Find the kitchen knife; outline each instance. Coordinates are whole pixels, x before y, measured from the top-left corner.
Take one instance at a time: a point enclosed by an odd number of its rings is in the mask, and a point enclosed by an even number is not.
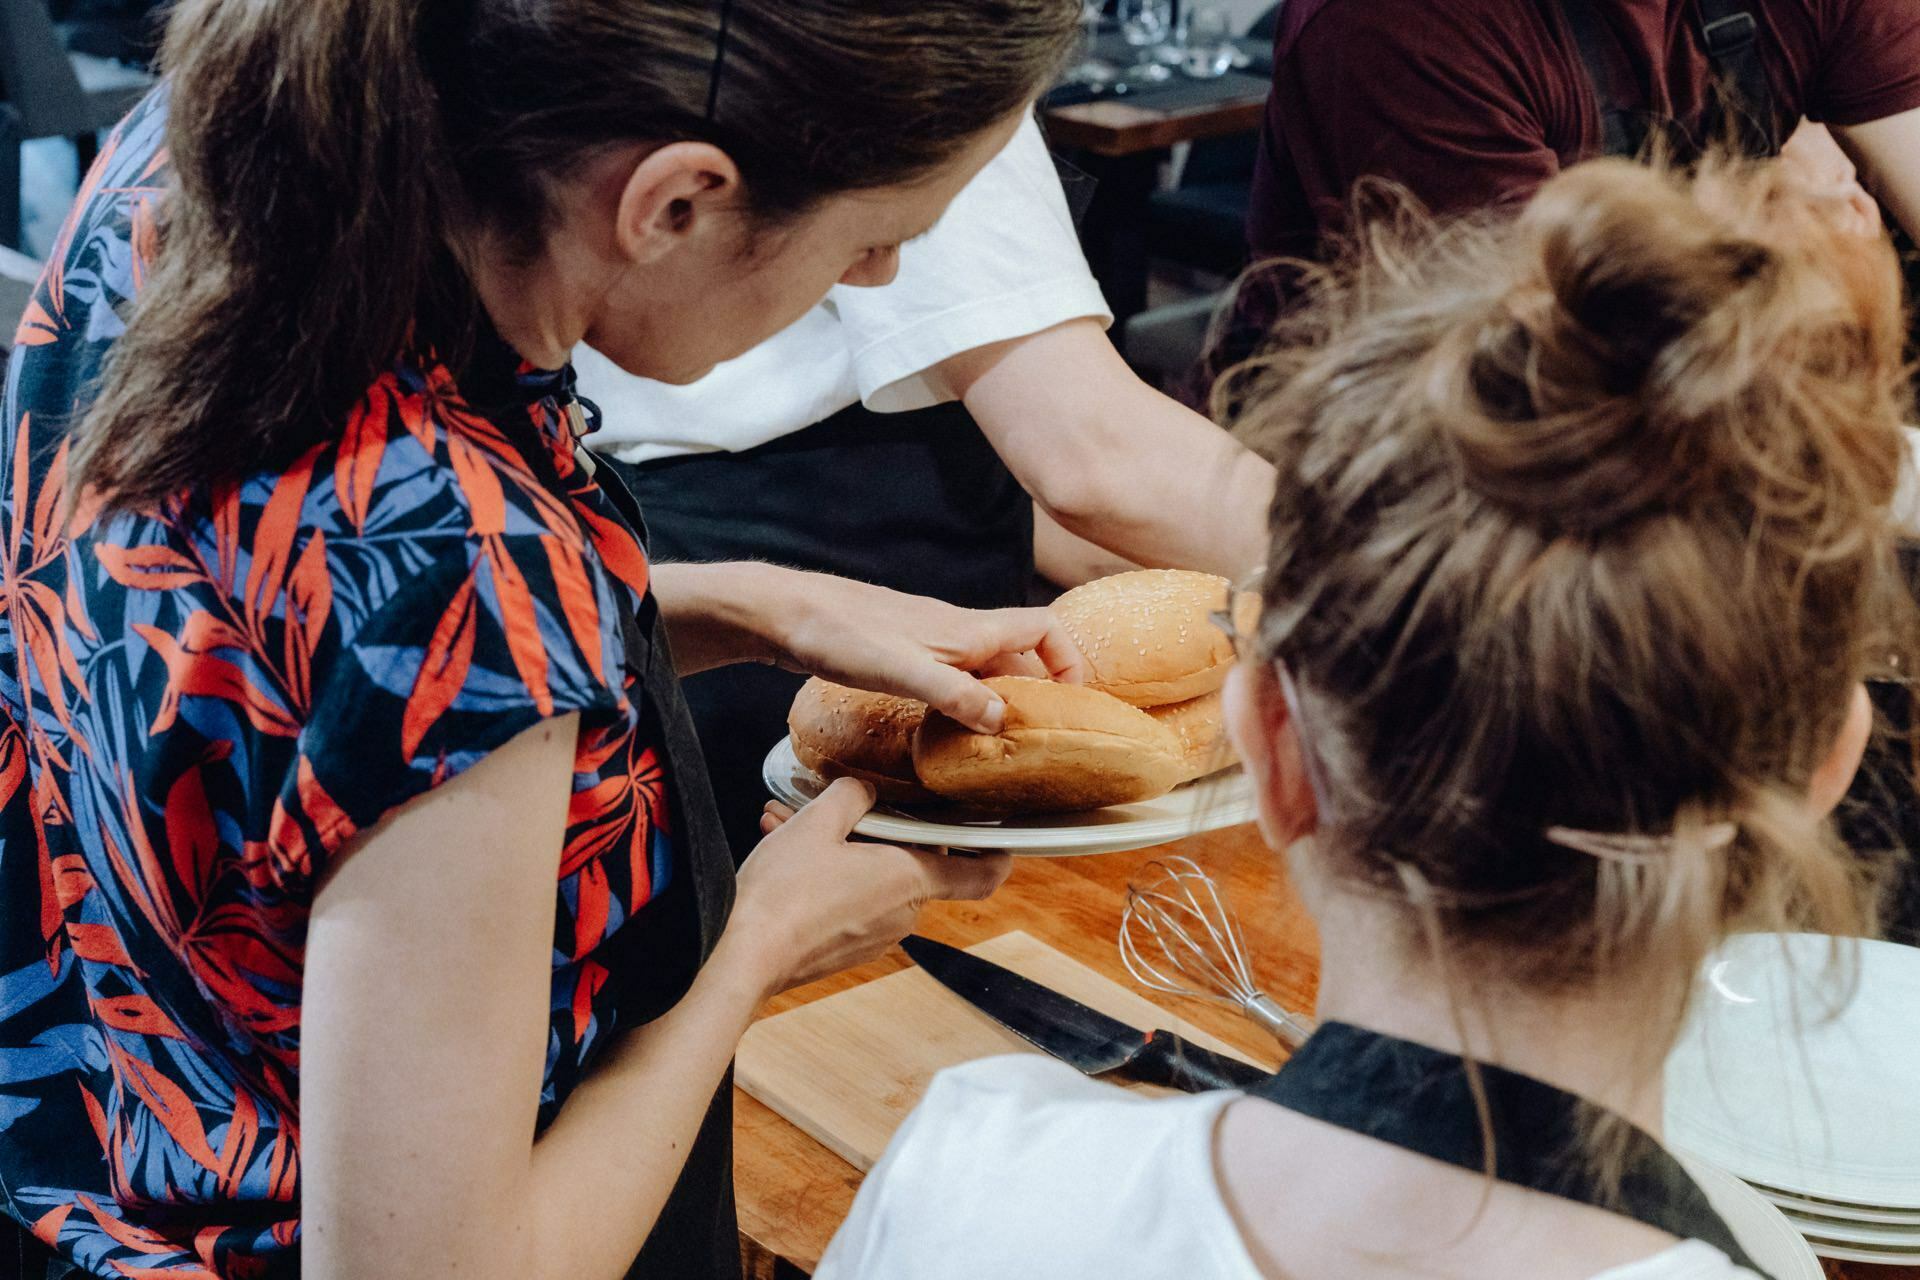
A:
[[[1197,1093],[1217,1089],[1244,1089],[1270,1078],[1272,1072],[1196,1046],[1167,1030],[1143,1031],[996,964],[950,946],[916,935],[902,942],[903,949],[930,976],[1024,1040],[1092,1077],[1113,1073],[1135,1080]]]

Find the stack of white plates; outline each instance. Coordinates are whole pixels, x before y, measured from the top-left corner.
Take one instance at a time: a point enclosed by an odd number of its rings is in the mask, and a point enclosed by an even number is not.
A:
[[[1780,1210],[1821,1256],[1852,1261],[1920,1265],[1920,950],[1888,943],[1842,944],[1857,957],[1857,985],[1850,994],[1830,978],[1831,940],[1809,935],[1754,935],[1733,940],[1710,961],[1698,1009],[1667,1067],[1666,1138],[1675,1149],[1738,1176]]]

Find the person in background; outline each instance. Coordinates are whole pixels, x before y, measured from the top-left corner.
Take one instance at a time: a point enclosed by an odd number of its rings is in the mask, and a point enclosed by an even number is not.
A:
[[[689,386],[634,378],[591,349],[577,353],[582,394],[602,410],[601,448],[642,503],[657,558],[679,561],[754,559],[839,574],[976,608],[1023,604],[1037,562],[1043,576],[1066,587],[1140,564],[1204,569],[1235,578],[1259,563],[1273,471],[1220,429],[1143,382],[1124,363],[1103,329],[1110,316],[1082,255],[1059,177],[1036,122],[1029,119],[928,234],[898,248],[882,245],[826,302],[772,339]],[[736,855],[743,856],[758,842],[764,756],[786,734],[786,713],[801,680],[787,671],[736,666],[689,680],[687,692]]]
[[[1697,180],[1603,160],[1549,180],[1519,220],[1376,236],[1352,263],[1322,273],[1239,391],[1239,429],[1277,460],[1279,477],[1260,617],[1227,688],[1231,730],[1258,794],[1262,835],[1285,858],[1322,938],[1319,1029],[1270,1082],[1251,1090],[1146,1101],[1029,1054],[943,1072],[866,1181],[816,1280],[1049,1277],[1540,1277],[1544,1280],[1756,1280],[1757,1271],[1700,1190],[1660,1147],[1662,1064],[1684,1021],[1705,956],[1739,930],[1868,934],[1873,896],[1830,822],[1872,728],[1863,681],[1893,646],[1911,663],[1914,603],[1898,585],[1890,515],[1911,407],[1897,266],[1885,236],[1861,236],[1849,201],[1813,195],[1782,165],[1709,165]]]
[[[1251,352],[1292,293],[1290,271],[1258,269],[1275,258],[1319,258],[1332,235],[1347,233],[1357,192],[1371,179],[1401,187],[1437,216],[1520,205],[1551,176],[1586,158],[1639,155],[1652,143],[1682,160],[1728,138],[1754,157],[1776,154],[1804,119],[1825,125],[1863,172],[1867,186],[1908,233],[1920,233],[1920,8],[1905,0],[1546,0],[1290,0],[1276,35],[1274,78],[1257,157],[1248,234],[1255,271],[1244,285],[1211,366],[1217,373]],[[1817,136],[1799,138],[1801,155],[1814,169],[1833,172],[1829,144]]]
[[[1071,680],[1081,660],[1044,610],[981,612],[770,565],[653,565],[631,499],[586,450],[567,357],[585,339],[636,375],[690,382],[785,326],[927,227],[1017,130],[1076,37],[1075,0],[477,0],[432,6],[402,0],[180,0],[164,43],[164,83],[107,141],[25,318],[5,376],[0,517],[0,1152],[5,1261],[55,1277],[719,1277],[740,1273],[731,1191],[729,1062],[739,1035],[770,994],[879,954],[929,899],[989,893],[1007,865],[847,840],[872,792],[838,784],[734,874],[676,675],[745,660],[919,696],[990,732],[1006,709],[969,671],[1022,655]]]

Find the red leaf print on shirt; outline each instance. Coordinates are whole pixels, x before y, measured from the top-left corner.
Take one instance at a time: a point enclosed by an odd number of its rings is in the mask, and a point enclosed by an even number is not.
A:
[[[387,443],[391,394],[389,379],[383,379],[370,390],[364,402],[349,416],[335,462],[334,475],[335,491],[342,509],[357,532],[364,533]]]
[[[110,1062],[115,1075],[122,1085],[141,1101],[184,1153],[210,1171],[218,1173],[219,1163],[211,1148],[199,1112],[183,1090],[156,1067],[125,1051],[112,1037],[106,1039]]]
[[[14,346],[31,347],[49,344],[57,341],[60,335],[57,324],[36,299],[31,301],[14,334]]]
[[[181,700],[186,697],[213,697],[238,708],[257,729],[276,736],[294,737],[299,733],[300,723],[266,691],[260,689],[234,662],[207,654],[194,652],[159,628],[136,623],[132,627],[164,662],[168,671],[168,685],[148,733],[156,737],[171,727],[178,716]]]
[[[433,633],[404,713],[400,744],[403,759],[412,759],[427,735],[456,699],[467,680],[475,647],[477,625],[475,580],[476,564],[450,602]]]
[[[125,995],[94,1001],[91,1007],[105,1026],[135,1034],[177,1039],[185,1038],[182,1032],[151,998],[143,995]]]
[[[500,611],[500,618],[515,667],[542,716],[553,714],[554,703],[548,676],[549,667],[546,646],[532,594],[518,564],[513,561],[502,537],[490,536],[485,539],[483,554],[487,560]]]
[[[332,605],[332,582],[327,562],[324,533],[317,531],[309,541],[290,574],[287,582],[283,644],[284,654],[284,678],[295,710],[305,712],[311,708],[311,676],[313,656],[325,632]]]
[[[129,548],[101,542],[92,548],[101,566],[114,581],[133,589],[162,591],[171,590],[205,581],[205,575],[194,561],[181,552],[162,544]]]
[[[576,546],[552,534],[541,534],[540,542],[548,561],[562,610],[575,643],[585,657],[595,678],[601,680],[606,678],[602,647],[605,641],[600,628],[600,606],[586,570],[584,559]]]

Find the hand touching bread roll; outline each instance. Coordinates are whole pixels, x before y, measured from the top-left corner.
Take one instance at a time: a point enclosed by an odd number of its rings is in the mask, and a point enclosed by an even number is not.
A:
[[[1186,758],[1174,733],[1143,712],[1107,694],[1084,687],[1018,677],[998,677],[986,681],[1007,703],[1007,723],[999,735],[979,734],[938,713],[928,715],[915,738],[913,758],[916,773],[927,788],[943,796],[984,807],[1017,812],[1058,812],[1137,802],[1164,794],[1188,778]]]

